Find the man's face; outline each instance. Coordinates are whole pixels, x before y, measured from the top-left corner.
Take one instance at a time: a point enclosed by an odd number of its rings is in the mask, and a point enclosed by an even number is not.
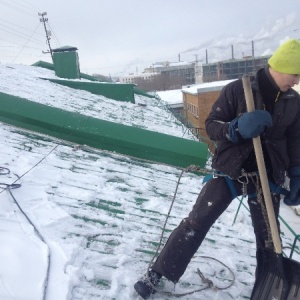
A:
[[[275,81],[279,87],[282,92],[286,92],[289,88],[291,88],[295,85],[299,83],[300,75],[300,74],[288,74],[277,72],[276,73],[274,77]]]

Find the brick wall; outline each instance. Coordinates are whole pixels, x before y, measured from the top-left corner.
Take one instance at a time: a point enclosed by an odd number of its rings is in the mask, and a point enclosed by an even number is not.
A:
[[[211,108],[213,104],[217,99],[219,96],[221,91],[213,91],[209,92],[205,92],[198,94],[198,98],[199,116],[199,127],[201,128],[205,128],[205,121],[207,117],[211,110]]]
[[[198,106],[198,118],[194,115],[186,110],[185,111],[186,116],[193,125],[197,130],[197,131],[208,145],[211,152],[214,152],[215,147],[213,142],[209,139],[206,133],[205,126],[205,122],[207,117],[211,110],[212,105],[217,99],[222,91],[208,91],[197,94],[193,94],[183,93],[184,104],[186,108],[187,103],[189,103]]]
[[[212,91],[208,92],[198,93],[199,118],[199,127],[204,129],[199,133],[206,138],[207,138],[207,143],[211,152],[214,153],[215,149],[214,143],[208,138],[205,128],[205,122],[207,117],[211,110],[212,106],[219,96],[221,92],[222,91]]]
[[[193,105],[197,107],[198,107],[198,112],[199,110],[198,98],[197,95],[191,94],[183,93],[184,97],[184,102],[185,108],[187,107],[186,104],[188,103]],[[186,109],[185,110],[185,115],[195,128],[198,128],[199,126],[199,117],[196,116],[190,112]]]

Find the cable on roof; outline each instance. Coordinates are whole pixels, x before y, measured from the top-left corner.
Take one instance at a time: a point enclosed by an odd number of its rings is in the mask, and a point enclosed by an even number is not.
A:
[[[43,300],[46,300],[48,283],[49,283],[49,278],[51,262],[51,253],[49,245],[47,243],[40,232],[35,225],[31,220],[26,213],[22,208],[17,200],[14,196],[11,190],[13,189],[20,188],[21,186],[22,185],[15,182],[17,181],[27,173],[30,171],[28,171],[20,177],[16,174],[13,175],[17,176],[17,179],[12,184],[0,183],[0,188],[4,189],[0,193],[6,190],[8,191],[14,202],[17,206],[30,225],[33,227],[35,233],[40,240],[46,245],[48,254],[47,257],[47,269],[46,274],[43,285]],[[0,166],[0,175],[6,175],[10,174],[10,170],[8,168]],[[39,162],[40,163],[45,157]]]
[[[25,217],[30,224],[31,225],[33,226],[34,230],[34,231],[40,240],[46,245],[48,251],[47,260],[47,267],[46,276],[44,280],[43,287],[43,298],[41,299],[45,300],[47,295],[47,289],[49,281],[50,268],[51,262],[51,254],[49,245],[47,243],[39,231],[19,204],[15,197],[14,196],[11,191],[11,190],[10,186],[7,190],[13,199],[15,203],[21,212]]]

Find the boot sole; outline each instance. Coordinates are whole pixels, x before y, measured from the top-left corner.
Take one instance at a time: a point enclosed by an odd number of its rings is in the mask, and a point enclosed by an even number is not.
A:
[[[134,288],[137,293],[144,299],[148,299],[151,295],[152,293],[148,286],[144,283],[140,281],[139,281],[135,283]]]

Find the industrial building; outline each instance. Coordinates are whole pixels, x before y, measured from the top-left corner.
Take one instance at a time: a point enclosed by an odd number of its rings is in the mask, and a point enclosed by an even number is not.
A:
[[[253,75],[261,68],[267,65],[267,62],[270,56],[266,56],[256,57],[248,56],[241,59],[233,59],[212,63],[202,64],[202,82],[210,82],[214,81],[225,80],[236,79],[240,77],[244,74]]]

